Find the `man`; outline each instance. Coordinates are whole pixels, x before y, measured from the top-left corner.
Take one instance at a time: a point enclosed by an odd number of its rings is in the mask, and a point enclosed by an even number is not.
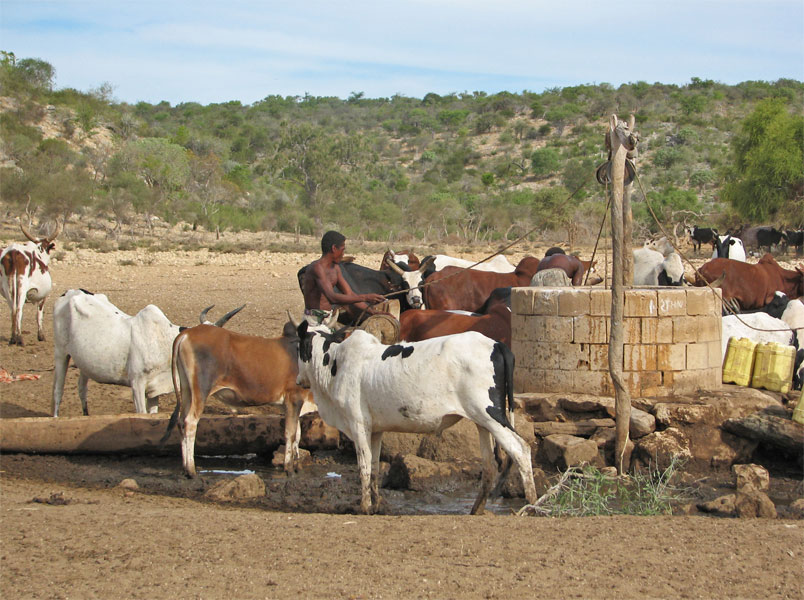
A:
[[[553,254],[546,257],[540,261],[536,272],[554,268],[562,269],[571,280],[574,287],[582,284],[584,272],[585,272],[584,266],[578,258],[572,255],[560,254]]]
[[[382,295],[374,293],[360,294],[354,293],[344,278],[339,265],[345,253],[345,236],[335,231],[328,231],[321,239],[322,256],[308,266],[302,287],[305,305],[305,317],[311,325],[320,324],[332,314],[332,310],[338,305],[352,305],[357,308],[372,313],[369,305],[385,301]]]

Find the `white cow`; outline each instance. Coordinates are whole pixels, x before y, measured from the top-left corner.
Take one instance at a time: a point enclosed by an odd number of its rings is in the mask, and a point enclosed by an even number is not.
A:
[[[150,304],[133,316],[128,315],[111,303],[105,295],[91,293],[84,290],[71,289],[56,300],[54,308],[54,347],[53,416],[57,418],[63,393],[66,371],[71,358],[79,370],[78,390],[84,415],[88,415],[87,396],[88,380],[131,387],[135,413],[158,412],[158,396],[172,392],[171,355],[173,340],[183,328],[171,323],[159,308]],[[220,318],[216,325],[223,326],[241,307]],[[205,323],[206,310],[201,313],[200,321]]]
[[[378,482],[379,460],[383,432],[438,433],[466,417],[477,425],[483,464],[480,492],[472,508],[472,514],[482,514],[496,471],[492,438],[496,440],[518,467],[529,503],[537,499],[531,464],[530,446],[513,430],[513,355],[507,347],[476,332],[469,332],[416,342],[384,346],[373,336],[361,330],[355,331],[346,339],[321,327],[310,329],[305,320],[296,328],[299,335],[299,385],[310,387],[321,418],[350,437],[355,444],[361,482],[361,510],[367,515],[379,501]]]
[[[24,244],[14,243],[5,248],[0,255],[0,291],[8,303],[11,310],[11,330],[9,345],[23,345],[22,328],[23,307],[26,302],[37,305],[37,334],[40,341],[44,341],[43,323],[44,303],[52,288],[52,281],[49,269],[50,253],[55,247],[54,241],[61,231],[62,223],[57,221],[56,230],[49,236],[35,238],[20,222],[20,227],[23,233],[30,241]]]
[[[633,251],[634,261],[634,286],[642,285],[653,286],[678,286],[683,285],[684,270],[680,255],[674,251],[665,256],[660,252],[652,249],[647,246]]]
[[[728,235],[723,236],[718,236],[718,240],[716,243],[716,247],[712,254],[712,259],[720,257],[745,262],[746,258],[745,248],[741,239]]]
[[[422,261],[419,270],[405,271],[395,263],[402,262],[407,263],[407,255],[398,255],[389,249],[389,259],[386,263],[392,270],[399,274],[408,285],[407,300],[411,307],[425,309],[422,291],[419,287],[427,276],[448,266],[455,266],[463,268],[471,268],[475,270],[505,273],[513,273],[517,268],[509,262],[506,257],[500,254],[479,264],[474,261],[452,257],[441,254],[429,256]],[[398,259],[399,256],[405,256],[403,260]]]

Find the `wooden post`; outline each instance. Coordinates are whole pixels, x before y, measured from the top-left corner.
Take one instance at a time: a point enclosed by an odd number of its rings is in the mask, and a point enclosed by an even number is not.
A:
[[[623,334],[625,255],[626,249],[630,247],[630,240],[624,239],[624,225],[623,202],[626,153],[635,148],[635,138],[631,133],[629,125],[612,114],[609,133],[611,152],[611,187],[612,265],[612,291],[611,324],[609,342],[609,369],[615,389],[615,460],[618,471],[621,475],[627,471],[630,465],[625,463],[626,449],[629,433],[631,406],[629,393],[624,381],[623,371],[624,338]]]
[[[634,277],[633,270],[633,255],[632,251],[633,221],[631,206],[631,195],[633,187],[633,181],[624,182],[622,212],[623,210],[623,278],[624,286],[629,288],[633,286]],[[629,118],[628,125],[629,132],[634,132],[635,120],[633,113]],[[635,158],[636,152],[634,148],[626,153],[626,158],[632,160]]]

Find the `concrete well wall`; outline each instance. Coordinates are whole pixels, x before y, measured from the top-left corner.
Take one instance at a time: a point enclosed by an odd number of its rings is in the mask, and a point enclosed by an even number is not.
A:
[[[614,389],[608,370],[608,345],[611,311],[611,290],[591,287],[556,288],[528,287],[512,289],[512,349],[516,357],[515,388],[518,393],[529,392],[585,393],[603,396],[614,396]],[[650,287],[625,290],[624,311],[624,376],[632,397],[660,396],[720,388],[721,382],[721,317],[720,290],[689,287]]]

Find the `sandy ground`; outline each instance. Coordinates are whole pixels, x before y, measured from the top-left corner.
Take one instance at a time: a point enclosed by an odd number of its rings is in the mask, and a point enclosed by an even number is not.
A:
[[[190,481],[180,475],[180,458],[0,455],[0,594],[5,598],[393,598],[802,598],[803,521],[735,520],[699,516],[550,519],[501,515],[423,514],[415,508],[430,502],[430,498],[385,490],[391,513],[366,517],[353,514],[359,494],[353,458],[346,451],[317,457],[311,474],[336,470],[344,476],[334,482],[323,477],[306,484],[269,476],[266,500],[229,506],[202,498],[214,477]],[[37,342],[33,310],[27,305],[24,321],[25,348],[7,346],[9,328],[8,313],[0,320],[0,365],[15,374],[41,374],[40,380],[0,384],[0,417],[49,416],[52,378],[52,299],[73,286],[103,293],[130,315],[149,303],[158,304],[175,324],[194,325],[202,308],[214,303],[213,316],[247,302],[246,309],[228,324],[234,331],[267,336],[278,336],[288,309],[299,315],[303,305],[294,274],[316,254],[234,254],[71,251],[54,264],[54,292],[46,307],[46,342]],[[129,389],[89,383],[89,405],[92,415],[130,412],[133,407]],[[76,369],[70,369],[61,414],[80,416]],[[125,477],[135,477],[141,489],[129,492],[116,486]],[[175,404],[172,396],[160,398],[160,412],[170,412]],[[358,257],[361,264],[377,266],[380,254]],[[227,411],[213,400],[206,413]]]

